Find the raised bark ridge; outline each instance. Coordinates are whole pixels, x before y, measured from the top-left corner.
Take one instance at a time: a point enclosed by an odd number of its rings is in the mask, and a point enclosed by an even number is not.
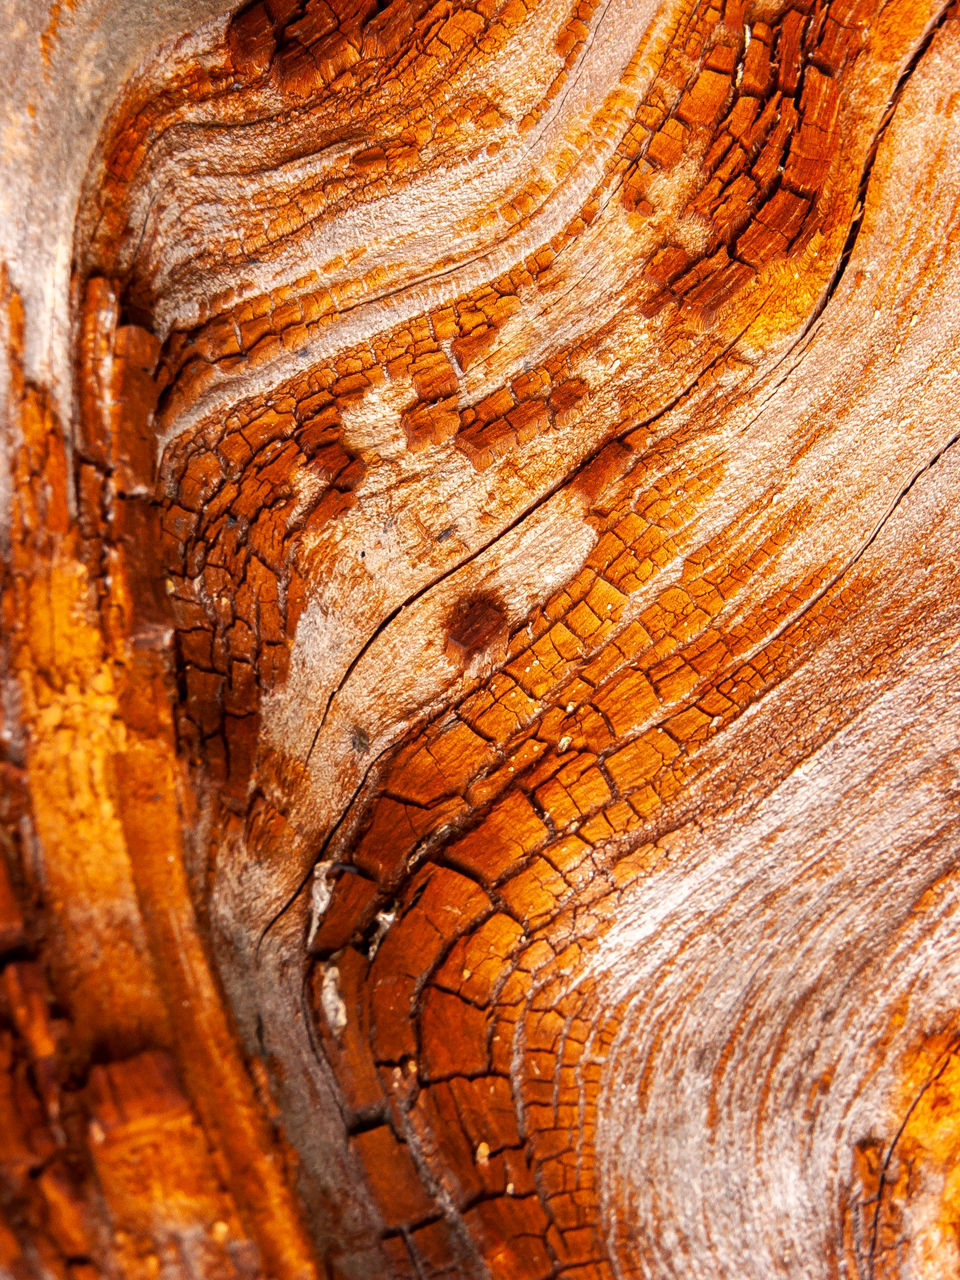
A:
[[[4,548],[11,885],[0,880],[6,1123],[0,1259],[13,1273],[442,1277],[939,1276],[960,1269],[956,1180],[957,627],[954,392],[960,322],[955,287],[960,159],[955,8],[913,1],[780,5],[342,4],[265,0],[152,51],[115,103],[77,199],[70,392],[30,381],[15,260],[4,283],[12,505]]]

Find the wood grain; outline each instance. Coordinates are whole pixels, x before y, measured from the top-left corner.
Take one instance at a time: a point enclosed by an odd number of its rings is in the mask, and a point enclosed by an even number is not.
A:
[[[2,244],[4,877],[0,879],[0,1144],[0,1275],[90,1280],[102,1276],[566,1280],[944,1277],[960,1273],[959,592],[956,573],[960,340],[960,15],[929,0],[602,0],[390,0],[260,0],[237,12],[192,2],[139,22],[105,0],[18,4],[18,79],[6,88]]]

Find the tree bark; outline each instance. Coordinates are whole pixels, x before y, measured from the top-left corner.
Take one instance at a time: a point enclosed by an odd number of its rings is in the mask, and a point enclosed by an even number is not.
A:
[[[160,13],[112,0],[16,0],[5,52],[0,257],[3,818],[0,869],[0,1275],[16,1278],[607,1280],[941,1277],[960,1274],[960,787],[957,382],[960,358],[960,26],[956,5],[926,0],[580,0],[260,0],[236,12],[213,0],[181,0]]]

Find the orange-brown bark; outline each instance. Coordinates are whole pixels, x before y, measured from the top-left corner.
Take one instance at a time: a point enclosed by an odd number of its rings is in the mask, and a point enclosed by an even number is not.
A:
[[[960,1271],[956,1055],[958,591],[954,573],[960,214],[959,16],[929,0],[717,3],[259,0],[236,12],[191,3],[138,34],[107,0],[60,8],[22,0],[23,102],[8,94],[10,189],[51,203],[47,240],[27,211],[2,208],[4,861],[0,866],[0,1273],[20,1277],[418,1277],[608,1280],[618,1277],[938,1277]],[[72,127],[89,148],[53,197],[43,148]],[[92,81],[76,68],[116,20],[116,48]],[[71,61],[85,118],[51,97]]]

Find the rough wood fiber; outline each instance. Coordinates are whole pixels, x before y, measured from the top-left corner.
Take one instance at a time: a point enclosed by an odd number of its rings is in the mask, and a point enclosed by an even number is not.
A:
[[[27,1278],[662,1280],[900,1280],[960,1275],[960,787],[957,382],[960,354],[960,15],[929,0],[477,0],[260,0],[235,13],[201,0],[166,7],[14,0],[8,15],[0,154],[4,864],[0,864],[0,1275]]]

